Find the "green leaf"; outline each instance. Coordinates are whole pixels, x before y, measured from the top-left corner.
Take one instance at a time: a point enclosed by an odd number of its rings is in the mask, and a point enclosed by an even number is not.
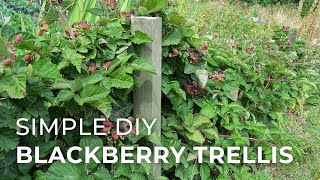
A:
[[[126,56],[122,56],[120,54],[117,58],[112,61],[112,63],[107,72],[108,74],[112,72],[115,68],[122,65],[128,61],[132,56],[132,54]]]
[[[2,77],[0,80],[0,92],[7,92],[10,97],[14,99],[21,99],[25,97],[26,95],[26,72],[20,72],[19,74],[15,74]]]
[[[0,131],[0,149],[1,151],[5,151],[14,150],[17,146],[19,143],[19,136],[17,135],[16,134],[14,130],[9,129],[5,128],[1,128]]]
[[[18,164],[18,167],[22,174],[23,173],[25,175],[29,174],[28,173],[35,164],[33,160],[31,163],[22,164]]]
[[[62,77],[56,65],[54,64],[49,60],[39,60],[35,62],[32,69],[33,76],[41,78],[54,79],[62,79]]]
[[[62,102],[67,101],[73,98],[75,94],[70,90],[61,90],[57,96],[55,100],[55,103],[56,105]]]
[[[106,115],[110,116],[109,115],[109,114],[112,108],[111,105],[111,99],[110,101],[109,91],[108,91],[103,87],[102,87],[95,85],[88,85],[81,90],[80,95],[74,97],[74,100],[81,106],[83,106],[86,102],[99,110]]]
[[[132,63],[131,61],[130,67],[134,68],[133,69],[133,70],[147,72],[151,73],[156,74],[155,68],[149,63],[146,60],[142,59],[138,58],[140,59],[135,59]]]
[[[176,169],[175,176],[178,177],[182,180],[191,180],[196,179],[195,176],[196,175],[199,173],[197,165],[199,164],[195,163],[190,163],[188,167],[187,168],[182,164],[178,165]]]
[[[17,127],[16,125],[17,115],[19,116],[21,112],[21,109],[16,106],[12,101],[8,100],[3,100],[5,101],[0,101],[0,128],[7,127],[12,129],[16,129]]]
[[[0,37],[0,59],[10,57],[11,56],[7,49],[7,47],[4,40],[3,41],[2,37]]]
[[[44,172],[40,170],[36,170],[38,171],[35,171],[34,175],[33,175],[35,180],[46,180],[46,177]]]
[[[164,39],[163,40],[162,45],[165,46],[176,45],[180,43],[183,37],[183,34],[181,30],[177,28],[174,29],[174,30],[165,35]]]
[[[140,44],[145,43],[152,42],[152,39],[145,33],[138,30],[136,31],[135,32],[132,39],[131,40],[132,42],[136,44]]]
[[[194,118],[192,128],[199,129],[204,128],[202,127],[207,127],[212,125],[212,123],[208,117],[204,115],[200,114],[196,114],[195,116],[194,114]]]
[[[166,95],[170,92],[171,88],[171,86],[164,80],[162,80],[162,92]]]
[[[195,141],[193,142],[198,142],[199,144],[203,144],[205,141],[205,139],[202,134],[198,129],[197,131],[195,131],[192,133],[186,133],[187,138],[190,140]]]
[[[113,19],[108,25],[108,35],[109,33],[111,37],[112,36],[119,38],[122,36],[124,30],[119,19]]]
[[[147,14],[148,14],[160,11],[161,10],[165,7],[166,1],[164,0],[144,0],[143,3],[144,6],[147,10]]]
[[[216,113],[213,105],[211,102],[206,102],[206,103],[202,109],[200,110],[200,114],[202,114],[206,116],[211,119],[212,118],[216,117]]]
[[[238,133],[234,133],[228,137],[228,139],[233,140],[234,140],[235,145],[238,146],[248,146],[250,143],[248,138],[243,137],[239,134]]]
[[[173,90],[180,96],[185,100],[186,100],[186,95],[185,91],[183,91],[180,87],[180,85],[178,81],[174,81],[170,83],[170,86],[172,90]]]
[[[82,82],[83,86],[91,85],[96,84],[100,82],[106,78],[101,74],[103,73],[96,72],[96,73],[89,75],[90,76],[86,75],[80,76],[79,78]]]
[[[61,163],[60,161],[56,161],[51,165],[46,173],[46,178],[52,180],[70,179],[79,180],[91,180],[91,178],[87,176],[81,164],[73,164],[69,162],[65,163]]]
[[[161,146],[162,145],[160,137],[154,133],[152,134],[149,136],[148,135],[148,140],[154,144],[158,146]]]
[[[210,171],[210,167],[206,164],[201,164],[200,167],[200,174],[201,180],[209,180],[210,178],[210,173],[211,175]]]
[[[71,90],[75,93],[82,89],[83,88],[83,84],[81,80],[79,79],[75,79],[77,80],[71,81],[70,86]]]
[[[66,80],[57,80],[52,84],[51,89],[71,89],[71,87],[72,81]]]
[[[90,102],[90,106],[91,105],[99,110],[107,117],[111,116],[110,115],[110,113],[112,109],[111,102],[110,98],[106,100],[98,100]]]
[[[106,99],[108,96],[109,92],[104,89],[106,88],[95,85],[88,85],[81,90],[80,95],[81,99],[79,99],[80,101],[77,100],[77,101],[81,107],[84,103],[89,103],[93,101],[96,101],[102,99]]]
[[[182,26],[185,24],[185,17],[179,15],[179,13],[175,11],[173,11],[169,14],[168,15],[168,23],[173,24],[177,26],[183,25]]]
[[[0,169],[0,173],[1,179],[6,179],[10,180],[15,179],[19,176],[20,172],[17,166],[17,164],[14,164],[14,163],[10,165],[2,168]]]
[[[126,89],[130,88],[134,85],[132,77],[126,74],[126,70],[125,67],[122,67],[110,74],[110,78],[107,79],[106,82],[108,85],[108,86],[117,88]]]
[[[116,178],[116,177],[125,176],[129,176],[130,174],[131,173],[129,164],[122,164],[120,165],[119,165],[115,172],[113,177]]]
[[[130,175],[130,180],[146,180],[145,176],[143,174],[139,173],[134,173]]]
[[[207,138],[213,140],[217,140],[219,139],[218,130],[215,128],[212,128],[208,129],[201,129],[201,131],[205,136]]]
[[[84,150],[79,152],[79,157],[84,160],[86,155],[84,149],[87,147],[89,147],[90,150],[92,150],[97,147],[101,147],[100,148],[95,154],[98,160],[99,159],[101,162],[103,155],[102,150],[103,144],[102,140],[97,136],[88,136],[81,138],[79,146]],[[95,168],[98,164],[96,163],[91,159],[90,163],[84,165],[86,170],[90,169],[91,170]]]
[[[103,167],[104,168],[102,168],[98,170],[94,173],[93,174],[94,179],[97,180],[101,180],[112,179],[112,177],[108,169],[107,169]]]
[[[63,59],[64,61],[68,61],[69,62],[75,66],[79,73],[81,73],[81,65],[85,58],[86,57],[82,55],[77,53],[76,50],[71,49],[67,48],[66,49],[63,54]]]

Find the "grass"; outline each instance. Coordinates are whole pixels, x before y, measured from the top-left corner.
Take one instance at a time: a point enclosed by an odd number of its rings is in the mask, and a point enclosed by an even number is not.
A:
[[[223,41],[244,42],[245,46],[249,47],[253,45],[258,46],[262,46],[266,39],[269,39],[276,26],[288,26],[295,27],[298,31],[298,37],[304,39],[309,43],[310,47],[320,50],[320,4],[316,11],[304,18],[297,16],[300,10],[293,7],[276,5],[267,7],[263,7],[258,5],[253,6],[249,6],[238,3],[232,4],[226,1],[212,1],[194,4],[192,1],[185,0],[180,2],[187,9],[183,13],[187,16],[192,16],[198,22],[200,34],[203,36],[211,35],[215,40]],[[299,117],[296,115],[292,116],[290,123],[287,127],[287,132],[301,141],[313,145],[309,153],[304,155],[303,162],[299,161],[288,165],[265,165],[260,167],[256,173],[257,177],[263,177],[266,179],[285,180],[289,179],[300,180],[320,179],[320,115],[320,101],[317,106],[310,107]],[[261,20],[261,24],[257,25],[253,22],[252,17],[259,17]]]
[[[226,19],[226,15],[229,15],[228,19],[236,20],[233,16],[238,13],[239,14],[244,14],[250,17],[258,17],[267,25],[269,30],[276,26],[289,26],[297,29],[298,37],[305,39],[309,45],[315,47],[320,51],[320,3],[314,7],[314,11],[311,12],[306,16],[302,18],[300,15],[301,13],[301,9],[290,5],[284,6],[278,4],[266,7],[259,5],[250,6],[245,4],[239,3],[231,3],[227,0],[215,0],[211,1],[207,1],[199,5],[197,13],[192,17],[197,17],[200,26],[203,32],[209,32],[212,27],[208,26],[209,22],[213,19],[216,21],[221,21],[222,17]],[[189,5],[187,0],[186,0],[180,2],[188,3],[184,6],[186,6],[190,13],[194,13],[192,11],[194,4],[190,0]],[[303,1],[301,1],[301,8],[303,5]],[[235,24],[237,22],[230,22]]]
[[[287,165],[270,166],[266,168],[269,175],[271,179],[282,180],[290,179],[295,180],[309,180],[314,179],[316,180],[320,178],[320,138],[319,134],[320,128],[320,117],[319,113],[320,111],[320,107],[317,106],[305,112],[305,116],[303,119],[296,117],[292,117],[292,125],[288,129],[289,133],[295,134],[297,136],[315,145],[317,149],[312,150],[310,154],[306,154],[306,161],[302,163],[297,162]]]

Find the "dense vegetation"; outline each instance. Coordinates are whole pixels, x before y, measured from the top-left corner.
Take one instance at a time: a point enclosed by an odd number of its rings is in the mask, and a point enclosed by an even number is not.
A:
[[[210,164],[207,157],[202,165],[195,162],[197,158],[192,150],[191,146],[247,146],[254,147],[261,146],[271,151],[264,151],[264,157],[270,158],[272,146],[292,146],[295,161],[300,162],[309,158],[306,154],[319,150],[317,145],[287,131],[287,126],[291,121],[290,116],[302,115],[306,103],[310,106],[319,106],[319,54],[308,47],[304,40],[293,38],[294,30],[289,27],[278,27],[269,31],[264,31],[265,27],[242,14],[236,14],[238,21],[230,21],[227,14],[219,22],[209,22],[208,33],[199,32],[199,19],[188,13],[178,1],[169,2],[149,0],[135,1],[96,1],[92,0],[83,5],[80,0],[74,4],[70,1],[49,1],[43,4],[38,19],[33,19],[30,15],[10,10],[3,6],[11,20],[3,20],[1,25],[0,106],[0,142],[1,158],[0,174],[5,179],[59,179],[63,178],[84,179],[146,179],[151,176],[151,167],[147,164],[121,164],[108,165],[91,163],[75,165],[56,162],[51,165],[31,164],[17,164],[15,149],[17,145],[39,146],[43,147],[42,158],[48,157],[55,145],[65,150],[72,146],[111,146],[120,147],[125,145],[150,144],[179,147],[188,147],[181,164],[174,164],[174,157],[170,156],[168,164],[163,164],[163,179],[267,179],[257,173],[255,164],[250,165]],[[93,117],[102,116],[109,120],[105,123],[107,127],[118,117],[129,117],[132,113],[132,89],[137,83],[133,71],[154,72],[153,68],[136,54],[140,44],[150,42],[150,38],[141,32],[130,33],[130,18],[132,14],[138,15],[159,16],[163,18],[163,40],[162,121],[162,141],[155,135],[147,137],[141,136],[115,137],[111,128],[106,128],[106,133],[111,133],[103,137],[80,137],[76,131],[65,135],[53,136],[49,134],[39,137],[31,136],[19,137],[15,135],[16,121],[19,117],[52,119],[58,117],[84,118],[85,129],[91,131]],[[256,148],[251,148],[249,156],[254,159],[256,155]],[[78,7],[87,7],[87,11],[81,12]],[[82,153],[74,155],[81,157]]]
[[[319,3],[319,1],[317,0],[240,0],[243,2],[250,4],[260,4],[265,6],[270,5],[277,4],[293,6],[299,6],[299,3],[303,3],[303,5],[301,11],[301,16],[307,16],[310,11],[312,12]],[[236,1],[232,0],[230,1],[234,2]]]

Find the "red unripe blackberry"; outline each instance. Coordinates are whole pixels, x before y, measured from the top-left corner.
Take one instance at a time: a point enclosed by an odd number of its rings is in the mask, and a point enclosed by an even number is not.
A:
[[[8,58],[2,61],[2,65],[6,68],[7,68],[12,64],[12,60]]]
[[[111,133],[110,132],[111,127],[110,129],[110,127],[105,127],[100,131],[107,134]]]
[[[173,56],[178,56],[179,55],[179,51],[177,49],[173,49],[173,54],[172,52]]]
[[[208,48],[208,44],[203,44],[201,47],[202,50],[207,50]]]
[[[119,136],[117,134],[113,134],[112,137],[113,140],[115,141],[119,140]]]
[[[112,63],[112,61],[109,61],[106,63],[105,64],[104,66],[106,70],[108,70]]]
[[[18,34],[15,38],[14,43],[16,44],[20,43],[20,42],[23,38],[23,34]]]
[[[111,122],[107,120],[103,122],[103,125],[106,127],[111,127],[112,126],[112,122]]]

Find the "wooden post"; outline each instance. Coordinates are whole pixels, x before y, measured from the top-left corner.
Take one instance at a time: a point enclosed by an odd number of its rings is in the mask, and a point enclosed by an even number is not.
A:
[[[147,34],[152,38],[152,42],[142,45],[140,52],[140,57],[147,60],[156,70],[156,75],[148,73],[138,73],[137,77],[139,81],[139,86],[134,89],[134,118],[144,118],[152,121],[155,117],[157,120],[154,126],[153,132],[155,132],[161,138],[161,92],[162,60],[162,19],[159,17],[132,17],[132,21],[131,30],[133,34],[137,30],[141,31]],[[156,163],[158,164],[152,163],[153,180],[157,177],[161,176],[161,163]]]

